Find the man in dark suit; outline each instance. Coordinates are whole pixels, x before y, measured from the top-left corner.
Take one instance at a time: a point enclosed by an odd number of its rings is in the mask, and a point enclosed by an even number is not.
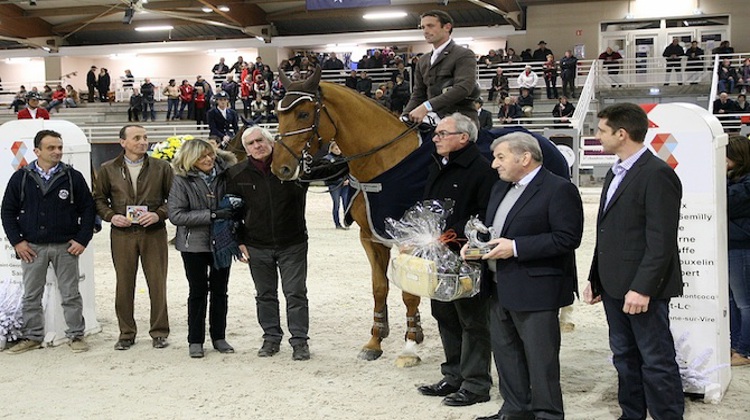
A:
[[[233,109],[229,108],[229,96],[225,91],[220,91],[215,95],[216,101],[216,107],[209,110],[206,116],[210,131],[210,135],[217,136],[220,140],[220,145],[224,147],[238,131],[238,120],[237,113]]]
[[[669,298],[681,295],[683,289],[678,249],[677,237],[682,189],[679,178],[667,164],[652,154],[643,144],[648,127],[648,116],[638,105],[622,102],[600,111],[597,135],[605,152],[617,154],[618,160],[607,174],[602,193],[597,225],[597,239],[588,285],[584,292],[584,300],[589,303],[603,302],[609,328],[609,340],[619,380],[618,398],[622,413],[619,419],[646,419],[647,411],[655,419],[683,419],[684,403],[681,379],[675,357],[674,343],[669,326]]]
[[[476,81],[476,60],[473,52],[456,44],[451,39],[453,20],[445,11],[433,10],[421,14],[421,25],[425,39],[434,48],[432,52],[421,57],[416,65],[414,77],[414,85],[411,98],[404,110],[410,121],[421,123],[429,112],[434,112],[441,117],[458,111],[470,118],[478,125],[478,116],[473,104],[473,99],[480,96],[481,92]]]
[[[97,78],[96,73],[97,67],[92,65],[87,75],[87,79],[88,97],[87,101],[91,103],[95,101],[96,90],[97,88]]]
[[[443,403],[450,406],[465,406],[488,401],[491,386],[490,367],[490,337],[488,323],[488,299],[484,296],[478,295],[471,298],[458,299],[451,302],[431,301],[432,316],[437,320],[446,360],[441,365],[442,379],[435,384],[419,386],[418,391],[424,395],[445,397]],[[451,199],[455,203],[446,223],[446,229],[452,229],[460,239],[465,239],[464,228],[470,217],[485,214],[491,188],[497,178],[489,163],[481,154],[475,143],[477,138],[477,128],[471,119],[459,113],[454,113],[441,120],[437,127],[433,141],[436,147],[435,162],[430,167],[424,197],[428,199]]]
[[[479,97],[475,99],[474,104],[478,114],[479,122],[479,129],[490,130],[493,128],[493,119],[492,114],[488,111],[482,108],[483,104],[483,100]]]
[[[494,159],[492,165],[502,179],[493,186],[484,223],[493,226],[500,236],[488,242],[495,247],[482,257],[488,264],[490,272],[482,283],[483,289],[490,294],[490,322],[492,346],[500,384],[500,392],[504,401],[499,413],[483,419],[564,419],[560,376],[559,354],[561,338],[558,316],[559,308],[572,304],[577,285],[577,276],[574,251],[580,244],[583,232],[583,212],[581,198],[577,188],[567,179],[559,177],[542,167],[542,153],[537,140],[528,133],[515,132],[496,139],[492,146]]]

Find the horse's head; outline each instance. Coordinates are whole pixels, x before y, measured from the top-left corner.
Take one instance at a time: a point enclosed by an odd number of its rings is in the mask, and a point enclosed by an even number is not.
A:
[[[324,108],[321,97],[319,85],[322,71],[317,67],[313,74],[308,78],[301,81],[291,82],[283,72],[279,72],[280,80],[288,92],[279,103],[277,108],[278,122],[278,135],[273,154],[272,172],[280,179],[285,180],[295,179],[308,170],[313,157],[320,147],[323,141],[320,124],[321,120],[321,112]]]

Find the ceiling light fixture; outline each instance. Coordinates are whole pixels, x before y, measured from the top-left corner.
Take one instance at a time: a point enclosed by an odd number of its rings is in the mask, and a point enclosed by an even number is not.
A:
[[[209,7],[202,7],[201,10],[205,13],[210,13],[214,11]]]
[[[403,18],[407,16],[406,12],[401,11],[399,12],[382,12],[370,13],[363,15],[363,18],[367,20],[382,20],[399,18]]]
[[[218,6],[217,10],[224,12],[229,12],[230,10],[230,8],[229,7],[225,5]]]
[[[146,26],[136,27],[135,30],[141,32],[163,31],[167,31],[175,28],[171,25],[162,25],[160,26]]]

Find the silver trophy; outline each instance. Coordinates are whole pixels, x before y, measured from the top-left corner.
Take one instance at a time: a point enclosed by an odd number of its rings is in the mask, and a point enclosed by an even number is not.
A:
[[[489,238],[492,239],[497,237],[494,227],[487,227],[479,220],[478,216],[472,216],[467,222],[465,228],[465,234],[468,240],[468,247],[465,252],[465,257],[467,260],[472,259],[479,259],[486,254],[492,249],[492,245],[490,245],[486,242],[478,238],[481,233],[485,236],[489,235]]]

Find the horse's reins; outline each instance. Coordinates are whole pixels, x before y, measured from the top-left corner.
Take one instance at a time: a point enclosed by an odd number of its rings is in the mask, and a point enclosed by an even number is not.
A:
[[[325,113],[334,128],[334,134],[329,143],[335,141],[338,133],[338,129],[327,108],[322,99],[322,93],[320,87],[314,95],[308,92],[300,91],[290,91],[286,93],[300,96],[285,107],[278,106],[278,111],[287,111],[293,108],[299,103],[304,100],[308,100],[314,102],[316,107],[314,123],[309,127],[291,131],[286,133],[277,133],[275,142],[280,144],[298,161],[298,165],[302,165],[302,171],[306,174],[311,173],[311,165],[313,157],[309,152],[313,141],[317,139],[318,147],[322,147],[324,140],[319,132],[321,110]],[[354,160],[369,156],[391,145],[405,137],[419,126],[415,123],[409,123],[406,129],[394,138],[367,151],[349,156],[345,156],[342,162],[347,163]],[[312,133],[306,141],[300,155],[294,152],[283,140],[285,138],[300,135],[308,132]],[[344,169],[337,174],[319,180],[330,179],[344,173]],[[306,182],[320,181],[317,179],[300,180]]]

